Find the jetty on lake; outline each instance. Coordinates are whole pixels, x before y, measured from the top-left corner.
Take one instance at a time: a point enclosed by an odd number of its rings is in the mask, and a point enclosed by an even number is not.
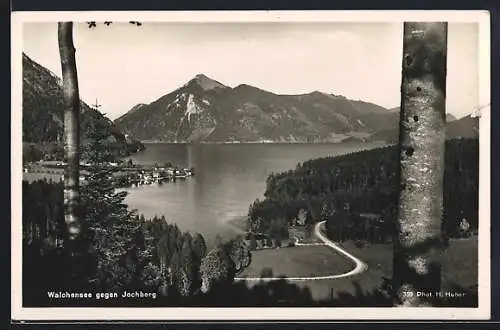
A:
[[[183,180],[194,175],[194,169],[170,167],[162,167],[151,165],[144,165],[136,166],[138,165],[131,167],[124,167],[114,174],[116,181],[117,187],[121,188],[130,187],[134,187],[142,185],[158,184],[170,181]]]
[[[109,179],[113,179],[116,188],[122,188],[135,187],[143,185],[160,184],[166,182],[174,182],[178,180],[184,180],[195,175],[194,168],[183,168],[167,163],[163,165],[153,164],[134,164],[130,161],[117,163],[113,162],[93,165],[85,162],[80,162],[80,181],[84,184],[90,173],[90,167],[95,166],[112,169]],[[67,165],[64,161],[39,161],[32,163],[28,163],[23,166],[23,180],[33,181],[41,179],[48,179],[54,181],[64,181],[64,170]]]

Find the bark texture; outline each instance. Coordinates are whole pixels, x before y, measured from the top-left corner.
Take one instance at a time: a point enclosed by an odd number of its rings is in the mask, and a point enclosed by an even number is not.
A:
[[[67,226],[68,242],[71,245],[81,237],[82,226],[78,207],[80,202],[79,183],[80,140],[80,108],[79,93],[75,55],[75,50],[73,40],[73,22],[60,22],[58,25],[58,36],[59,50],[62,69],[64,104],[64,140],[65,160],[67,164],[64,176],[64,189],[65,221]]]
[[[397,295],[396,305],[405,306],[430,306],[441,286],[441,262],[442,240],[441,234],[443,202],[444,149],[445,143],[445,116],[447,36],[447,23],[433,22],[408,23],[404,26],[399,149],[400,153],[400,189],[398,215],[398,239],[395,244],[394,259],[394,277]]]

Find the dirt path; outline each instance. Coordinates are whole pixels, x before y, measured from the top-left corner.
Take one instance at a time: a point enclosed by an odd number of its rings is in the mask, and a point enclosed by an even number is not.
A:
[[[355,267],[351,271],[341,274],[321,276],[299,277],[286,277],[286,281],[293,281],[297,282],[301,281],[322,280],[327,280],[344,278],[356,275],[362,273],[368,269],[368,266],[362,261],[346,251],[326,237],[321,231],[321,226],[326,222],[324,221],[315,224],[314,233],[323,243],[301,243],[297,242],[295,246],[304,246],[302,247],[310,246],[325,245],[333,249],[354,263]],[[267,278],[255,277],[236,277],[234,281],[271,281],[285,279],[282,277],[271,277]]]

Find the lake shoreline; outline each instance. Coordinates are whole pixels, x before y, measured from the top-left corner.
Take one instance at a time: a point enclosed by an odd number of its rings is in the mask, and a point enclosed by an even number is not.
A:
[[[191,179],[179,181],[175,184],[149,185],[126,189],[129,193],[124,202],[144,216],[164,215],[168,222],[177,223],[183,231],[198,232],[205,236],[207,241],[214,241],[216,236],[227,237],[247,233],[246,221],[250,205],[257,199],[261,199],[266,189],[266,180],[271,173],[278,173],[294,169],[299,164],[312,159],[338,156],[366,149],[377,148],[379,144],[363,143],[309,144],[203,144],[197,145],[156,143],[148,145],[146,149],[130,157],[134,164],[149,164],[170,162],[184,168],[196,168],[196,173]]]

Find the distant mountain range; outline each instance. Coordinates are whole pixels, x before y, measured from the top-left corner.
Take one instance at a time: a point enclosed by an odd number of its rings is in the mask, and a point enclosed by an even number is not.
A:
[[[50,143],[62,145],[63,130],[64,126],[63,120],[64,118],[63,114],[64,108],[63,99],[62,80],[50,71],[33,60],[23,53],[23,98],[22,102],[23,118],[23,142],[34,144],[45,144]],[[96,122],[101,122],[108,126],[112,134],[111,138],[125,154],[131,148],[135,148],[137,142],[120,131],[113,122],[98,111],[92,108],[82,100],[80,103],[81,114],[80,118],[81,122],[82,142],[85,143],[87,134],[89,133]]]
[[[231,88],[200,73],[181,87],[148,104],[138,104],[113,122],[81,100],[81,122],[83,143],[95,122],[100,121],[108,125],[116,142],[127,150],[136,146],[137,140],[171,142],[314,142],[365,141],[381,140],[391,142],[397,141],[399,114],[399,108],[387,109],[372,103],[356,100],[350,100],[343,96],[315,91],[307,94],[295,95],[279,95],[245,84]],[[23,142],[61,144],[63,132],[63,96],[61,79],[23,53]],[[466,117],[456,121],[448,114],[448,136],[453,137],[461,136],[468,137],[477,136],[478,119]]]
[[[245,84],[231,88],[200,73],[181,87],[163,96],[149,104],[138,104],[114,122],[122,131],[134,136],[143,141],[172,142],[296,142],[317,142],[366,141],[381,140],[390,142],[397,141],[398,134],[399,108],[387,109],[372,103],[356,100],[350,100],[343,96],[314,91],[308,94],[294,95],[279,95]],[[473,135],[471,127],[469,132],[466,123],[459,129],[453,130],[453,135],[459,135],[464,131],[466,136]],[[456,119],[451,114],[446,118],[450,122]]]
[[[243,84],[233,88],[228,87],[219,82],[200,74],[178,89],[161,97],[152,103],[136,105],[126,114],[115,120],[115,124],[123,131],[143,140],[174,142],[338,142],[347,138],[366,139],[377,132],[395,127],[398,121],[398,114],[372,103],[350,100],[342,96],[318,92],[300,95],[279,95],[251,86]]]
[[[479,138],[479,117],[473,117],[470,115],[457,119],[451,114],[447,114],[446,135],[446,139],[461,138]],[[385,141],[390,143],[394,143],[398,141],[399,135],[399,125],[390,129],[380,131],[371,136],[371,140]]]

